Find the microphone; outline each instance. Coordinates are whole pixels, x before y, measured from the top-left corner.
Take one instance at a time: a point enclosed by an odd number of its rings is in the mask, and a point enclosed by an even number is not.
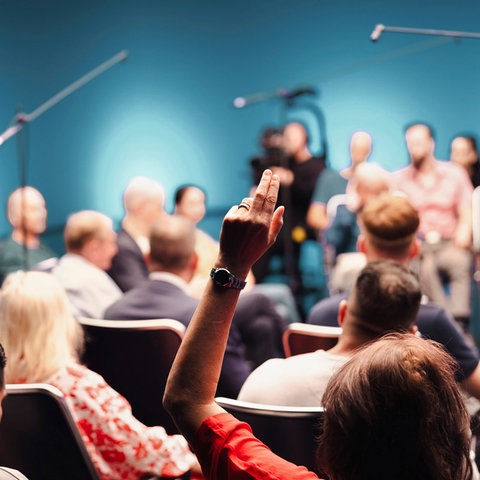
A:
[[[311,87],[302,87],[291,91],[287,90],[282,90],[279,92],[279,96],[283,98],[289,99],[293,99],[300,96],[305,95],[314,95],[317,93],[316,90]]]
[[[242,108],[248,105],[268,100],[274,98],[282,98],[290,101],[299,96],[308,94],[310,95],[314,95],[318,92],[312,87],[302,87],[292,90],[282,89],[278,89],[272,92],[268,92],[260,93],[255,94],[244,97],[236,97],[233,101],[233,106],[236,108]]]
[[[385,29],[385,25],[381,24],[377,24],[371,34],[370,37],[373,42],[376,42],[379,38]]]

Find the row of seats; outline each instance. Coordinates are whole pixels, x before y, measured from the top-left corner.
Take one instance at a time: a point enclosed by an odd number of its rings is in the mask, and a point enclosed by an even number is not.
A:
[[[85,329],[86,345],[83,360],[87,366],[101,374],[111,386],[124,395],[130,401],[135,416],[147,425],[163,425],[169,433],[176,433],[176,427],[162,406],[162,399],[168,373],[184,335],[185,327],[175,320],[166,319],[135,321],[114,321],[82,318],[80,322]],[[20,470],[31,480],[42,479],[97,480],[98,476],[86,450],[65,399],[59,390],[46,384],[27,384],[23,385],[7,385],[8,394],[3,403],[4,416],[0,426],[0,463]],[[258,405],[225,398],[217,398],[218,403],[242,420],[247,421],[252,427],[255,434],[279,455],[291,461],[314,469],[313,457],[315,441],[323,408],[281,407]],[[341,328],[323,327],[295,323],[290,325],[283,338],[286,356],[321,348],[331,348],[341,332]],[[147,376],[145,365],[149,365]]]

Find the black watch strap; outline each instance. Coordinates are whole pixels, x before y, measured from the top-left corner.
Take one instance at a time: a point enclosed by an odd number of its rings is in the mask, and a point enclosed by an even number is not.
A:
[[[222,267],[220,268],[212,268],[210,272],[210,276],[215,283],[220,286],[228,288],[232,288],[241,290],[245,287],[247,282],[239,279],[232,274],[228,269]]]

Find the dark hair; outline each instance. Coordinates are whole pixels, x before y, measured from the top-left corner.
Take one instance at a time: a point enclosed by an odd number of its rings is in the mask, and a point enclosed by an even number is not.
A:
[[[4,372],[7,360],[5,352],[3,347],[0,343],[0,389],[3,389],[5,385],[5,377]]]
[[[379,479],[440,480],[463,480],[471,478],[472,469],[469,457],[470,443],[469,418],[454,377],[454,362],[439,344],[407,334],[391,334],[370,344],[356,353],[331,379],[323,397],[323,405],[325,409],[323,428],[317,453],[317,459],[320,469],[336,480],[375,480]]]
[[[375,335],[382,335],[388,332],[397,331],[407,331],[415,321],[421,301],[421,289],[419,281],[415,274],[399,263],[391,260],[370,261],[360,272],[348,300],[349,314],[354,317],[354,322],[350,322],[355,329],[365,332],[368,336]]]
[[[201,191],[205,196],[205,202],[207,197],[205,189],[195,184],[183,184],[176,189],[174,194],[174,198],[175,206],[179,204],[182,200],[186,193],[190,188],[195,188]]]
[[[421,122],[415,121],[417,122],[412,122],[405,125],[404,129],[404,133],[407,133],[408,130],[414,127],[418,126],[425,127],[427,130],[429,134],[432,139],[435,139],[435,132],[433,127],[429,124],[425,122]]]
[[[450,145],[456,138],[463,138],[469,142],[471,147],[475,152],[478,157],[478,141],[476,136],[472,134],[458,134],[453,137],[451,143],[450,141]]]

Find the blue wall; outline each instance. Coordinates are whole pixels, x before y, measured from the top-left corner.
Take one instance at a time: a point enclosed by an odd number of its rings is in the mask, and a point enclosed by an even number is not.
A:
[[[330,164],[339,168],[348,162],[348,139],[352,131],[365,128],[374,135],[373,159],[391,170],[407,163],[402,128],[408,122],[421,119],[433,124],[437,133],[437,156],[446,159],[450,138],[459,131],[478,129],[480,71],[477,67],[480,41],[385,33],[376,44],[368,38],[375,24],[471,31],[479,30],[480,3],[472,0],[365,1],[343,0],[242,0],[110,1],[13,0],[1,2],[0,31],[1,58],[0,81],[0,131],[4,130],[19,107],[29,113],[60,90],[124,48],[130,52],[127,61],[113,67],[31,123],[24,134],[29,183],[45,194],[49,211],[49,229],[47,237],[56,249],[62,250],[61,233],[67,214],[86,207],[101,210],[118,221],[122,215],[121,192],[131,175],[146,174],[162,182],[170,196],[177,185],[192,181],[208,189],[211,216],[205,227],[216,235],[222,213],[247,193],[249,185],[248,159],[257,152],[257,140],[262,127],[299,116],[311,124],[314,150],[318,150],[320,137],[313,113],[305,107],[315,107],[324,115]],[[275,97],[237,110],[231,105],[234,97],[311,84],[320,94],[300,99],[298,108],[285,108],[283,101]],[[0,148],[0,205],[4,205],[9,192],[19,184],[17,138],[13,138]],[[4,213],[0,217],[0,235],[9,232]]]

